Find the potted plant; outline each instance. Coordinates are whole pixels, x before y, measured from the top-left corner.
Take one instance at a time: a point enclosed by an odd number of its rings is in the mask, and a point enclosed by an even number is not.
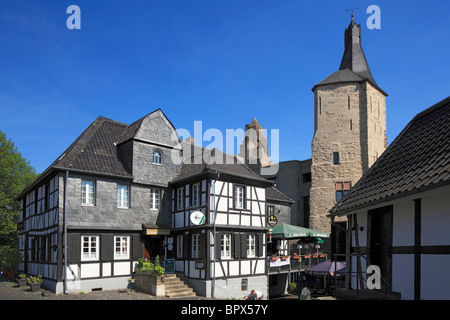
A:
[[[28,281],[25,274],[19,274],[17,279],[16,281],[19,287],[25,287],[27,285],[27,281]]]
[[[160,265],[159,256],[157,256],[154,265],[152,262],[148,261],[139,260],[138,267],[135,275],[134,290],[140,291],[151,294],[157,296],[164,296],[165,294],[164,274],[165,272],[164,268]]]
[[[278,256],[274,254],[273,256],[272,254],[271,260],[274,261],[278,260],[280,258]]]
[[[291,293],[291,294],[295,292],[297,286],[295,282],[291,282],[290,284],[289,282],[289,293]]]
[[[283,260],[283,261],[288,260],[289,257],[288,256],[284,256],[280,258]]]
[[[31,290],[32,292],[36,292],[36,291],[40,290],[42,282],[42,278],[41,275],[36,275],[38,276],[29,276],[31,277],[27,278],[29,286],[30,284]]]

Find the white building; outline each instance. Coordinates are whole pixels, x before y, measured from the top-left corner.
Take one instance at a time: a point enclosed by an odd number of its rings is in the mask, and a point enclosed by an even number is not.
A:
[[[383,277],[390,286],[390,290],[401,293],[401,299],[450,299],[448,288],[450,277],[448,270],[450,261],[450,97],[442,101],[420,113],[410,122],[382,155],[354,187],[348,195],[330,211],[332,220],[339,216],[348,216],[348,234],[347,253],[363,253],[372,265],[379,266]],[[353,256],[347,260],[348,269],[357,272],[357,257]],[[367,265],[365,259],[361,259],[361,270],[365,271]],[[352,288],[356,287],[356,281],[352,281]]]

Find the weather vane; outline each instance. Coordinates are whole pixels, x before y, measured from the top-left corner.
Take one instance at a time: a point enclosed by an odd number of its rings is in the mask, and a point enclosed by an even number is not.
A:
[[[358,9],[360,8],[351,8],[353,9],[348,9],[344,11],[347,12],[352,11],[352,20],[354,16],[354,15],[353,11]]]

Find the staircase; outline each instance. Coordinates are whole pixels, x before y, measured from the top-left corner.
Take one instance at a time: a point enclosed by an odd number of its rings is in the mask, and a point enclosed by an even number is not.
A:
[[[191,297],[196,296],[196,293],[193,291],[194,290],[184,283],[184,281],[179,278],[178,278],[176,274],[166,274],[164,279],[165,287],[165,293],[167,297],[172,298],[176,298]]]

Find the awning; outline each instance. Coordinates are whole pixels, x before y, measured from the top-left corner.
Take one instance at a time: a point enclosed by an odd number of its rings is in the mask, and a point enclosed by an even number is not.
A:
[[[320,275],[327,275],[329,274],[334,275],[337,273],[345,273],[346,269],[346,263],[344,262],[336,262],[329,260],[327,260],[323,262],[312,267],[306,269],[307,272],[311,274]]]
[[[331,236],[327,233],[315,230],[297,226],[286,224],[280,224],[272,227],[272,238],[277,239],[297,239],[309,237],[328,238]]]

